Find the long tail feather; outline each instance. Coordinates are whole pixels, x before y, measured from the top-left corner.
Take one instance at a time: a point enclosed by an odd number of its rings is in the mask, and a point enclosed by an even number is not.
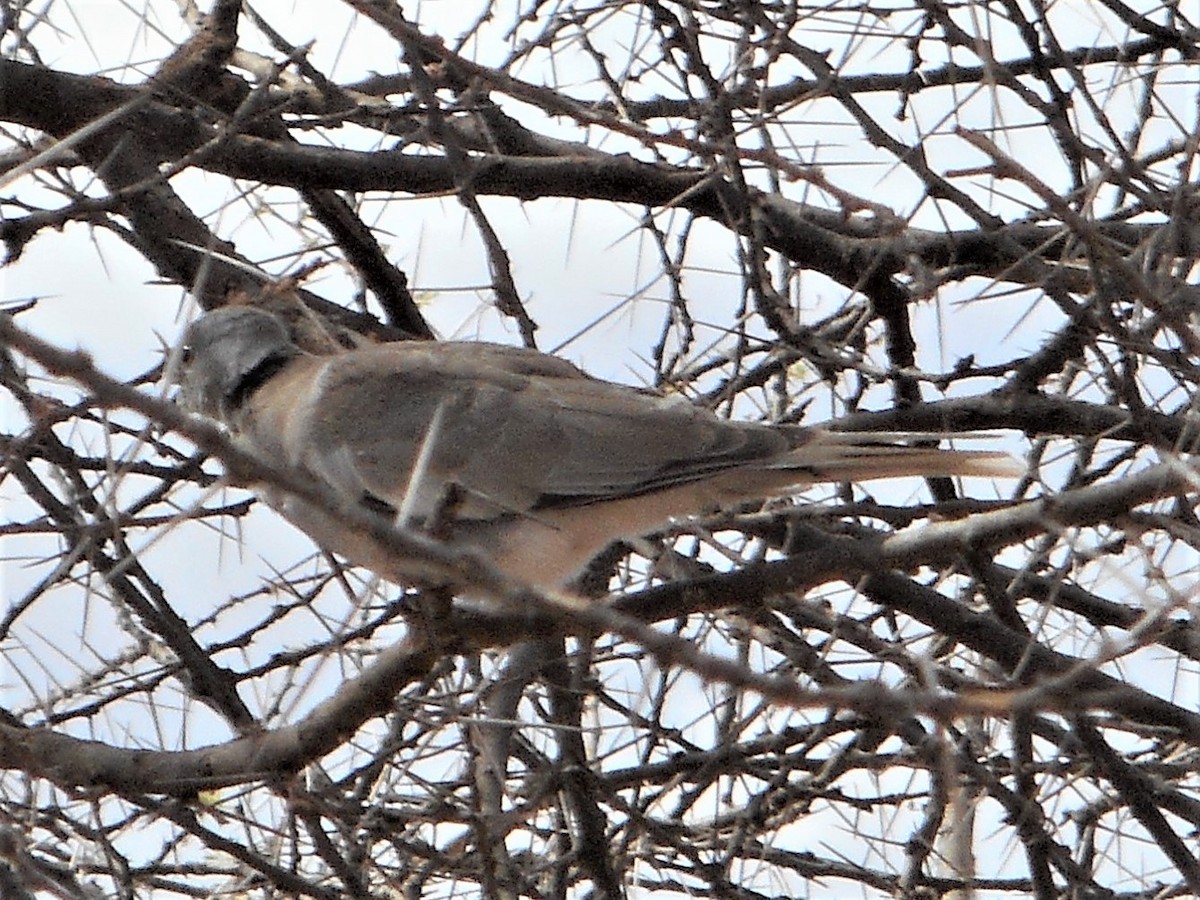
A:
[[[812,429],[803,435],[794,450],[780,461],[783,467],[799,469],[811,474],[812,480],[845,481],[905,476],[947,476],[1018,477],[1026,471],[1017,460],[1002,451],[941,449],[934,447],[911,446],[915,441],[934,441],[947,436],[933,433],[873,432],[835,432],[822,429]]]

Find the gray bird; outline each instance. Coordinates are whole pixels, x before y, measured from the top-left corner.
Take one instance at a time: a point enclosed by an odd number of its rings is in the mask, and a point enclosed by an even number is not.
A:
[[[942,450],[896,445],[877,435],[729,421],[685,402],[591,377],[566,361],[533,350],[476,342],[410,342],[373,345],[332,355],[313,355],[299,348],[282,318],[262,309],[240,306],[210,312],[187,328],[180,397],[187,408],[223,423],[239,445],[260,459],[317,480],[346,499],[394,514],[400,522],[416,528],[442,518],[439,536],[481,552],[511,579],[541,588],[562,588],[611,542],[649,534],[678,518],[710,512],[747,500],[776,496],[803,484],[907,476],[1013,476],[1015,462],[1000,452]],[[266,491],[263,497],[320,545],[397,583],[407,580],[403,563],[363,541],[320,508]]]

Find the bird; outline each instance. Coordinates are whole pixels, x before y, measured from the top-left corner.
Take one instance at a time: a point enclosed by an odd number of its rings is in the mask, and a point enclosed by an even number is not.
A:
[[[387,515],[406,528],[437,528],[437,537],[480,554],[513,582],[541,590],[563,590],[612,542],[647,536],[677,520],[711,513],[748,501],[784,495],[808,484],[910,476],[1014,476],[1016,462],[1002,452],[910,446],[891,434],[841,432],[826,426],[779,425],[729,420],[684,400],[592,377],[568,361],[531,349],[484,342],[422,341],[376,343],[322,356],[301,348],[284,318],[262,307],[238,304],[207,312],[184,332],[178,400],[186,409],[221,424],[241,450],[321,484],[343,500]],[[399,585],[412,580],[405,563],[312,502],[297,502],[266,488],[264,499],[322,547]]]

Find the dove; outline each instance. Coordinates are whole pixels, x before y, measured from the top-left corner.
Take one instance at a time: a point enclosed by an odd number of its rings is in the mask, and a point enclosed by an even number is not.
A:
[[[483,555],[507,578],[539,589],[563,589],[611,542],[647,536],[676,520],[709,514],[740,503],[788,494],[808,484],[912,476],[1014,476],[1016,463],[1004,453],[904,445],[893,435],[841,432],[826,426],[777,425],[729,420],[685,401],[592,377],[568,361],[530,349],[481,342],[419,341],[373,344],[325,356],[301,350],[283,318],[262,308],[237,305],[208,312],[186,329],[179,400],[190,410],[223,424],[237,445],[266,462],[319,482],[345,501],[385,513],[406,528],[434,527],[438,537]],[[264,499],[322,547],[401,585],[412,578],[403,562],[318,506],[265,487]]]

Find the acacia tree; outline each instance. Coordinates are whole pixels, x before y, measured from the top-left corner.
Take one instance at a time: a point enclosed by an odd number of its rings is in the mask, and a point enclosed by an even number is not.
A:
[[[0,326],[4,458],[0,896],[724,896],[1166,897],[1200,894],[1196,468],[1188,460],[1197,430],[1198,26],[1180,4],[902,3],[583,2],[412,6],[389,2],[108,5],[102,39],[85,3],[2,4],[3,235],[9,276],[35,286],[98,258],[116,281],[148,262],[158,277],[134,297],[80,277],[63,296],[12,290]],[[361,521],[433,574],[425,585],[390,585],[340,563],[283,526],[244,486],[263,482],[321,497],[169,403],[170,354],[184,294],[206,310],[234,301],[316,313],[342,342],[430,338],[452,330],[549,349],[735,417],[807,422],[842,415],[851,427],[997,434],[1028,467],[1022,480],[828,486],[678,527],[598,559],[573,598],[535,595],[427,536]],[[466,585],[491,601],[466,606],[450,598]]]

